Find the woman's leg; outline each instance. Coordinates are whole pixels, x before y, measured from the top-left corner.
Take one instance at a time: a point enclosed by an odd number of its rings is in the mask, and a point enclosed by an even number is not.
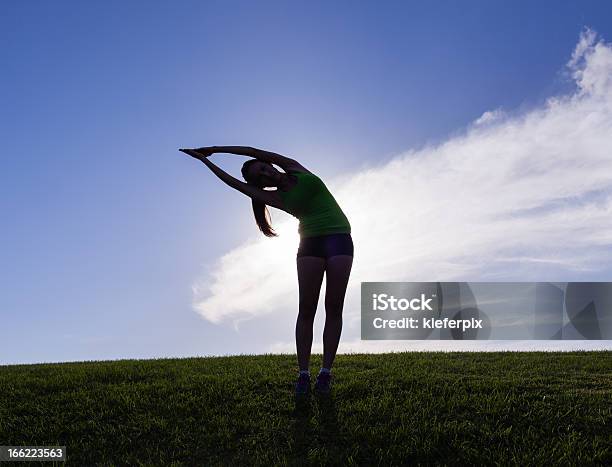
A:
[[[342,316],[344,300],[353,261],[353,256],[345,255],[335,255],[328,258],[326,264],[326,293],[325,300],[326,316],[323,340],[324,346],[323,367],[331,369],[335,357],[339,342],[342,328]]]
[[[313,256],[301,256],[297,258],[297,265],[299,289],[299,312],[297,320],[295,332],[298,363],[300,370],[308,370],[313,337],[313,325],[325,268],[326,262],[325,258]]]

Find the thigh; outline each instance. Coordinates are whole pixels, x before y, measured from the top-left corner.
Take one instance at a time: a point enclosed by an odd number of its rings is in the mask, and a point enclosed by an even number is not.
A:
[[[296,258],[297,266],[299,289],[299,302],[301,307],[316,308],[318,301],[326,264],[325,258],[313,256],[301,256]]]
[[[343,303],[349,279],[353,261],[353,256],[349,255],[335,255],[328,258],[326,262],[326,293],[325,300],[326,306],[341,307]]]

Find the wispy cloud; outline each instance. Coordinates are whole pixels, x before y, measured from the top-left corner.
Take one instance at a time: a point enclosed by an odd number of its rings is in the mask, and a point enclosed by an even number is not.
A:
[[[520,115],[508,115],[499,108],[485,113],[462,132],[441,144],[404,152],[382,166],[366,168],[334,180],[321,175],[351,221],[355,246],[354,266],[346,299],[344,340],[358,339],[360,281],[478,281],[482,280],[559,281],[581,280],[586,273],[608,269],[612,255],[612,46],[598,39],[593,30],[584,30],[566,68],[576,85],[572,94],[551,97],[545,104]],[[254,238],[220,258],[210,274],[200,279],[194,287],[194,309],[210,322],[238,322],[297,308],[298,292],[295,256],[298,243],[296,220],[273,209],[274,225],[282,236],[274,239]]]

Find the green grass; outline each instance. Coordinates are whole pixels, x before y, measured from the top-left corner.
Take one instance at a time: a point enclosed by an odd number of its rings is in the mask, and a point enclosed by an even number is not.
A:
[[[533,464],[612,464],[612,352],[599,352],[399,353],[338,355],[334,366],[335,384],[332,397],[296,400],[292,389],[297,370],[294,355],[273,355],[0,366],[0,445],[67,445],[68,465],[293,465],[297,464],[392,465],[444,463]],[[321,355],[312,355],[313,374],[321,363]]]

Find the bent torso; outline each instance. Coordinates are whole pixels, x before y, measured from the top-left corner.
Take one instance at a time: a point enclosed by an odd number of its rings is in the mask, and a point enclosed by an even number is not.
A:
[[[274,203],[268,203],[274,207],[280,209],[290,214],[286,207],[283,199],[279,193],[279,191],[289,192],[294,188],[298,181],[296,176],[291,176],[292,173],[306,173],[313,174],[310,171],[302,167],[300,168],[292,169],[286,172],[292,177],[292,182],[289,186],[285,187],[285,190],[281,190],[278,188],[275,190],[267,190],[270,194],[271,200]]]

